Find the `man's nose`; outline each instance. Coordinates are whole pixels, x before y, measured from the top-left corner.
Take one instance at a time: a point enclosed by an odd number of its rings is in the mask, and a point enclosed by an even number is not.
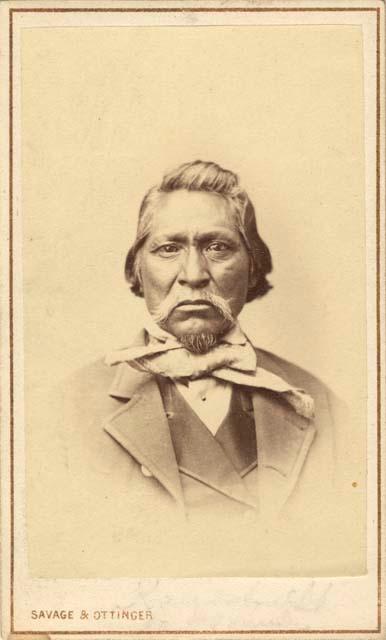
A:
[[[185,259],[182,264],[178,279],[179,284],[184,285],[188,285],[193,288],[203,288],[209,283],[210,278],[205,259],[196,248],[191,248],[187,253]]]

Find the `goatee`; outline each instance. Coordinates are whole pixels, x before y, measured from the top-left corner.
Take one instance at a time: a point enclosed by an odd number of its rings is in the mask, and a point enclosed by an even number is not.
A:
[[[185,334],[178,337],[179,342],[183,345],[183,347],[192,353],[197,354],[206,354],[217,345],[222,334],[216,334],[208,332],[200,332],[202,333]]]

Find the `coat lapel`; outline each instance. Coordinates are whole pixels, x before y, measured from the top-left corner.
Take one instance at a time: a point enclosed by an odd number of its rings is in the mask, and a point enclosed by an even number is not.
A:
[[[109,394],[125,402],[105,423],[104,429],[159,481],[180,505],[184,504],[182,490],[174,451],[161,397],[156,380],[151,374],[137,372],[126,363],[117,366],[117,372]]]
[[[277,516],[287,501],[296,485],[308,452],[315,435],[315,428],[313,422],[301,417],[282,399],[276,393],[263,390],[253,393],[253,400],[258,457],[258,483],[259,509],[263,519]]]
[[[155,377],[151,374],[136,371],[126,363],[121,363],[117,368],[116,374],[109,394],[125,402],[109,419],[104,426],[105,430],[139,462],[150,471],[181,506],[183,506],[183,496],[176,457],[162,400]],[[260,389],[253,393],[253,405],[258,456],[257,482],[259,505],[259,510],[263,519],[277,516],[290,496],[296,485],[315,434],[315,427],[313,422],[298,415],[289,404],[276,393]],[[135,344],[144,344],[143,332],[137,339]]]

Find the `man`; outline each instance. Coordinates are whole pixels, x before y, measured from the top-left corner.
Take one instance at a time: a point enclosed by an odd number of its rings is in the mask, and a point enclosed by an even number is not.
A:
[[[148,312],[147,324],[129,347],[110,353],[104,363],[98,363],[77,374],[60,397],[63,414],[59,445],[54,445],[44,481],[56,485],[55,499],[46,513],[55,512],[55,518],[46,518],[44,544],[58,550],[58,520],[63,549],[52,553],[52,575],[93,575],[93,561],[98,557],[97,575],[218,575],[255,575],[296,571],[304,574],[325,571],[338,560],[328,552],[322,564],[315,560],[315,540],[321,535],[329,536],[337,515],[344,520],[348,477],[337,480],[334,456],[341,437],[336,424],[336,400],[323,384],[302,369],[253,346],[236,319],[245,304],[269,292],[268,274],[272,268],[270,252],[258,234],[253,206],[235,174],[211,162],[194,161],[178,167],[147,193],[140,208],[137,236],[126,260],[126,277],[134,294],[144,298]],[[335,526],[335,539],[347,550],[346,530]],[[283,554],[283,526],[286,548]],[[360,538],[354,535],[356,549]],[[299,565],[299,553],[305,561]]]

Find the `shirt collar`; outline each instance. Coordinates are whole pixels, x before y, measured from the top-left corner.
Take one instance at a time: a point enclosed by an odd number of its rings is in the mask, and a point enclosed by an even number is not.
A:
[[[170,342],[178,342],[175,336],[174,336],[157,325],[150,313],[146,311],[144,327],[150,337],[163,343]],[[238,321],[237,321],[225,335],[221,338],[221,342],[236,345],[244,345],[249,341],[246,335],[243,331]]]

